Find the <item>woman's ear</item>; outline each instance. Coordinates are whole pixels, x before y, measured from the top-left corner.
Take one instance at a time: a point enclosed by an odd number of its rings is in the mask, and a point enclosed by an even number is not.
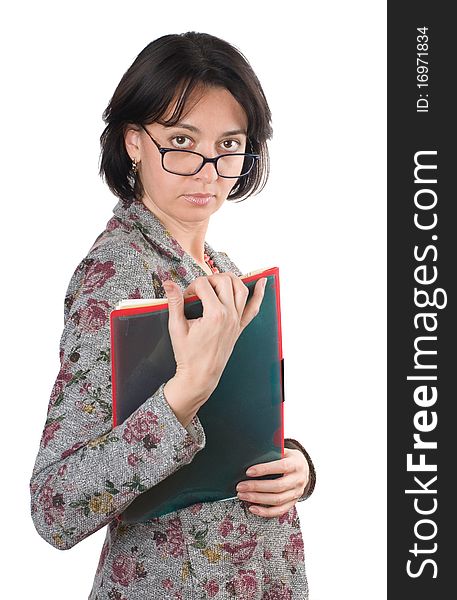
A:
[[[124,133],[124,139],[126,150],[132,160],[135,158],[138,161],[140,161],[141,154],[140,141],[140,131],[137,126],[128,124],[125,128]]]

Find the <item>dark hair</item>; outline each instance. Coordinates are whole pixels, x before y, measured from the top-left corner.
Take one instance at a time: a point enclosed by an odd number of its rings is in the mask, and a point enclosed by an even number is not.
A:
[[[124,135],[127,125],[152,123],[160,120],[177,93],[179,98],[174,112],[165,124],[172,125],[178,122],[191,92],[197,87],[222,87],[227,89],[244,109],[248,120],[247,136],[252,146],[245,151],[257,153],[261,156],[248,175],[238,180],[227,197],[232,200],[247,197],[260,191],[265,186],[269,173],[269,156],[266,141],[272,138],[271,112],[259,81],[247,60],[240,51],[225,41],[209,34],[191,31],[186,33],[165,35],[153,41],[143,49],[123,76],[102,116],[106,126],[100,138],[101,149],[100,174],[115,195],[124,200],[140,199],[144,190],[139,176],[133,177],[131,172],[132,162],[125,147]]]

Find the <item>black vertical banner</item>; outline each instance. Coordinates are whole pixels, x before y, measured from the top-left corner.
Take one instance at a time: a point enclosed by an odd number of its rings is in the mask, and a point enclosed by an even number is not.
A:
[[[457,361],[456,342],[457,332],[456,269],[457,255],[457,196],[455,185],[457,158],[455,146],[457,139],[455,89],[457,25],[451,16],[453,3],[412,1],[394,2],[388,2],[388,597],[393,599],[438,600],[457,596],[455,578],[457,574],[456,503],[457,475],[457,422],[455,417]]]

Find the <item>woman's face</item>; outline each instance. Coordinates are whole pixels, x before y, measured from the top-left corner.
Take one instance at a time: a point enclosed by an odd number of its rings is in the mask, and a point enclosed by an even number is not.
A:
[[[194,223],[208,220],[211,214],[217,212],[238,180],[219,177],[213,163],[206,163],[200,171],[194,175],[188,176],[175,175],[164,170],[161,164],[161,155],[157,147],[144,130],[129,129],[125,135],[126,148],[131,158],[135,158],[139,161],[138,170],[144,189],[143,202],[159,217],[165,215],[170,219],[183,223]],[[219,87],[195,90],[189,100],[190,110],[184,112],[179,124],[171,127],[156,123],[144,125],[151,135],[162,147],[192,150],[200,153],[206,157],[210,157],[231,152],[245,152],[247,135],[247,118],[243,109],[227,89]],[[199,205],[191,202],[184,196],[194,194],[212,194],[207,205]],[[174,107],[173,102],[162,119],[168,119]]]

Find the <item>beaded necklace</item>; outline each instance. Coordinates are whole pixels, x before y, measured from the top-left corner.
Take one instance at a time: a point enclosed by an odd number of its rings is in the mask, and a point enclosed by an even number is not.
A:
[[[211,259],[207,253],[204,253],[204,260],[206,264],[210,267],[213,273],[218,273],[220,272],[218,268],[214,265],[214,261]]]

